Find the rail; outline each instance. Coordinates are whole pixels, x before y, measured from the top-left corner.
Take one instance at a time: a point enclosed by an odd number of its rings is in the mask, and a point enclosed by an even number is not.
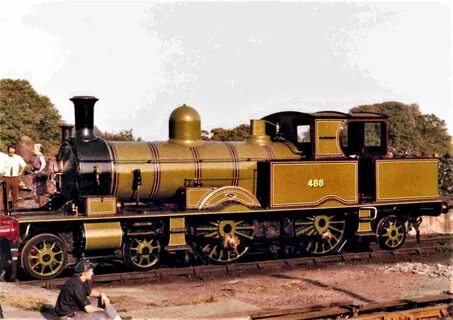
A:
[[[398,300],[386,302],[377,302],[361,305],[350,303],[339,303],[308,306],[304,307],[270,311],[261,311],[250,315],[250,319],[255,320],[275,320],[298,319],[340,319],[383,320],[390,319],[395,320],[402,319],[445,319],[449,316],[453,316],[453,294],[450,292],[446,292],[440,295],[427,296],[419,298]]]

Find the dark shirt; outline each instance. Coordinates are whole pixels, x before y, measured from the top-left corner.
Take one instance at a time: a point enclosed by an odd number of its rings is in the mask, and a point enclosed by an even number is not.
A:
[[[74,276],[67,280],[60,292],[56,302],[55,311],[59,317],[69,315],[75,312],[75,311],[84,310],[85,306],[89,305],[91,303],[88,299],[92,289],[88,281],[82,282],[80,277],[78,275],[74,275]]]

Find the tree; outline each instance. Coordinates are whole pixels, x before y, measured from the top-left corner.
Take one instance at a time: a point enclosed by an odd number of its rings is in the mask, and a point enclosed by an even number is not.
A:
[[[1,150],[5,150],[6,146],[10,144],[16,144],[23,135],[31,137],[34,141],[43,145],[48,155],[56,154],[59,147],[61,131],[60,129],[61,117],[58,111],[47,96],[40,95],[36,92],[28,81],[24,80],[0,79],[0,146]]]
[[[121,130],[118,132],[110,132],[106,131],[104,132],[95,126],[94,127],[94,132],[96,136],[104,139],[110,141],[141,141],[141,138],[139,137],[135,140],[133,133],[133,129]]]
[[[202,130],[202,140],[221,141],[242,141],[246,139],[249,134],[250,130],[250,125],[242,124],[232,129],[216,128],[212,129],[209,133],[205,130]]]
[[[414,104],[409,105],[399,102],[391,101],[382,103],[370,105],[362,105],[351,109],[351,111],[373,112],[383,114],[389,117],[390,124],[389,133],[389,145],[394,148],[397,152],[406,152],[418,155],[444,155],[449,151],[450,137],[447,132],[446,123],[433,114],[426,115],[421,113],[418,105]]]

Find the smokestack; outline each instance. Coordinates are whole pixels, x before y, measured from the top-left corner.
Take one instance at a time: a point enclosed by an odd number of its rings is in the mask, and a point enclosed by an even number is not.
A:
[[[94,97],[90,96],[76,96],[70,99],[74,103],[75,115],[75,136],[76,140],[82,140],[88,142],[96,139],[93,128],[94,114],[94,105],[98,99]]]
[[[74,126],[73,125],[69,125],[65,124],[60,126],[61,127],[61,131],[62,143],[63,144],[67,141],[69,141],[72,136],[72,130]]]

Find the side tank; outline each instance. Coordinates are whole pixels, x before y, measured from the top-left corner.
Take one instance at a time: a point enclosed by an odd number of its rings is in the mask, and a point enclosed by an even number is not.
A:
[[[131,200],[136,196],[137,184],[140,185],[139,196],[142,201],[170,201],[180,188],[188,185],[205,186],[225,186],[230,185],[243,187],[253,193],[256,192],[256,175],[257,161],[299,159],[300,155],[292,151],[297,149],[287,142],[272,142],[265,132],[265,123],[261,120],[252,120],[252,130],[250,138],[244,142],[210,142],[201,140],[201,123],[197,110],[185,105],[175,109],[169,117],[169,142],[132,142],[106,141],[94,135],[93,126],[94,105],[97,99],[93,97],[72,97],[75,107],[75,137],[69,139],[63,144],[59,154],[62,167],[62,181],[61,192],[68,200],[83,195],[114,195],[121,201]]]

